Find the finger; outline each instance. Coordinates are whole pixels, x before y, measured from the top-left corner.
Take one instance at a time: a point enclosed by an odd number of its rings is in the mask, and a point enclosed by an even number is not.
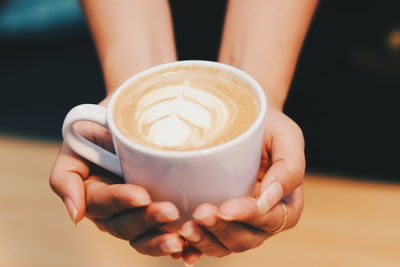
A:
[[[264,214],[260,214],[257,207],[257,203],[256,199],[248,197],[250,198],[239,198],[226,201],[219,207],[219,217],[227,221],[235,221],[244,223],[265,231],[273,231],[279,228],[283,223],[285,213],[280,202]],[[303,199],[302,188],[300,187],[286,197],[283,203],[285,204],[287,215],[287,220],[285,226],[282,230],[290,228],[296,225],[301,215],[303,207]]]
[[[156,256],[163,256],[178,253],[183,251],[184,241],[180,238],[178,234],[174,233],[163,233],[155,232],[153,233],[145,234],[141,236],[134,240],[130,241],[130,245],[134,248],[140,253],[145,255]]]
[[[177,208],[171,202],[154,202],[147,207],[143,207],[129,210],[116,215],[109,219],[93,219],[100,229],[103,229],[118,238],[126,240],[132,240],[145,233],[163,224],[175,221],[179,218],[179,213]]]
[[[270,236],[268,233],[241,223],[222,220],[218,215],[218,211],[215,206],[208,204],[203,204],[196,209],[193,216],[196,220],[196,222],[200,224],[215,237],[218,241],[222,243],[226,250],[232,252],[242,252],[256,247],[262,244],[265,239]]]
[[[79,121],[75,123],[74,122],[73,128],[74,126],[75,131],[79,132],[81,136],[90,141],[100,146],[113,153],[115,152],[110,131],[106,128],[95,123],[84,121]]]
[[[177,260],[177,261],[181,259],[182,257],[182,252],[176,252],[178,253],[173,253],[170,255],[172,259]]]
[[[184,223],[178,233],[192,246],[198,250],[206,255],[210,256],[223,257],[231,253],[214,237],[209,233],[203,229],[193,221],[189,221]]]
[[[261,158],[259,170],[257,176],[257,181],[261,182],[263,179],[267,171],[271,166],[271,160],[269,155],[266,149],[263,149],[262,152],[262,156]]]
[[[90,176],[85,182],[86,189],[87,209],[87,216],[95,218],[107,218],[113,216],[113,215],[125,210],[148,205],[151,203],[150,195],[145,189],[139,186],[131,184],[108,184],[107,178],[100,176]]]
[[[86,208],[85,195],[85,190],[83,181],[88,177],[89,169],[85,161],[70,150],[65,143],[63,144],[50,175],[49,182],[52,189],[64,202],[68,212],[73,222],[76,223],[80,221],[85,215]]]
[[[304,139],[300,128],[293,121],[289,121],[285,126],[280,128],[273,133],[273,137],[270,146],[270,150],[272,163],[261,183],[259,189],[259,194],[258,207],[261,213],[264,214],[283,198],[283,197],[292,192],[301,185],[304,177],[305,166],[304,145]]]
[[[185,246],[183,251],[182,253],[182,257],[186,265],[193,266],[199,260],[202,255],[202,254],[200,251],[193,247],[189,245],[190,246]]]

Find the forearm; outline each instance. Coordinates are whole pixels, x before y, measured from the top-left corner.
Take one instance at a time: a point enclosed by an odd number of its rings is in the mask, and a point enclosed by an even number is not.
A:
[[[81,0],[82,5],[88,21],[98,53],[102,68],[108,95],[128,78],[134,74],[149,67],[159,64],[176,60],[176,55],[171,17],[168,2],[168,0]]]
[[[299,53],[318,0],[245,0],[229,0],[220,51],[219,61],[235,66],[249,73],[259,82],[264,89],[270,102],[281,110],[285,102],[295,68]]]

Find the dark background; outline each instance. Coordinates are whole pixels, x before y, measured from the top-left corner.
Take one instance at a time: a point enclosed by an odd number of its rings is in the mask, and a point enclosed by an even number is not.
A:
[[[336,1],[322,0],[316,13],[302,52],[285,110],[303,129],[307,145],[306,149],[308,170],[312,171],[345,175],[387,181],[400,182],[398,167],[400,144],[398,92],[400,88],[400,45],[392,38],[400,29],[399,1]],[[52,17],[55,7],[46,13],[42,10],[22,26],[13,28],[5,13],[11,7],[12,1],[8,1],[0,10],[0,84],[1,88],[0,107],[0,133],[18,135],[35,138],[60,139],[62,121],[69,109],[81,103],[96,103],[104,97],[104,86],[95,50],[81,13],[75,11],[65,16]],[[226,1],[181,1],[171,0],[179,58],[216,60]],[[31,0],[23,8],[33,10],[38,4],[50,8],[50,1]]]

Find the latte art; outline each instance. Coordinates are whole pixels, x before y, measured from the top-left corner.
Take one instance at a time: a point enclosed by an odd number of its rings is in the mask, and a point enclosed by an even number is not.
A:
[[[258,111],[258,103],[250,88],[225,73],[217,73],[207,68],[193,69],[188,67],[177,70],[171,70],[145,77],[131,84],[118,98],[114,114],[115,122],[123,134],[134,141],[150,147],[168,150],[191,150],[204,148],[225,142],[237,136],[246,130],[255,119]]]
[[[190,81],[185,81],[183,85],[167,86],[147,93],[138,101],[138,105],[135,114],[135,122],[138,133],[144,137],[146,141],[161,147],[166,147],[170,148],[204,146],[215,141],[229,122],[237,112],[238,107],[228,99],[225,99],[226,103],[209,93],[190,86]]]

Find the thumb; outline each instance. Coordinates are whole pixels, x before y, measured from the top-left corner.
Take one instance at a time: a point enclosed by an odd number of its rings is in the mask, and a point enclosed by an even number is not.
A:
[[[295,127],[289,127],[276,134],[272,140],[270,150],[272,163],[264,177],[259,187],[259,197],[257,203],[258,208],[261,214],[265,214],[267,212],[287,195],[293,191],[302,184],[304,178],[305,166],[304,141],[302,133],[299,127],[293,123]]]

